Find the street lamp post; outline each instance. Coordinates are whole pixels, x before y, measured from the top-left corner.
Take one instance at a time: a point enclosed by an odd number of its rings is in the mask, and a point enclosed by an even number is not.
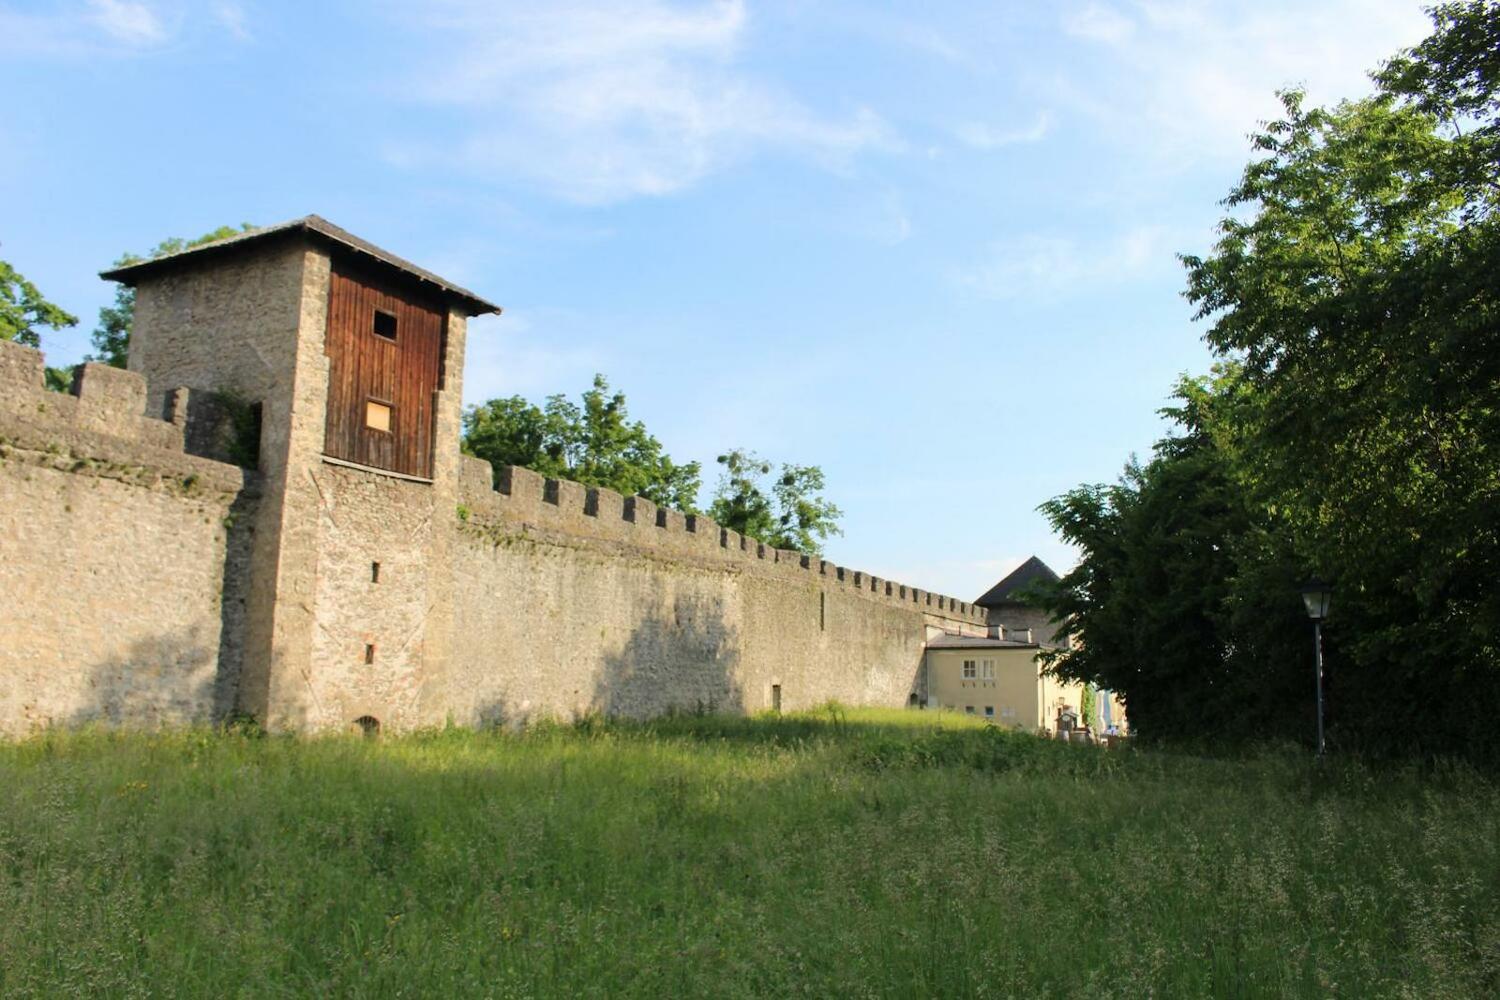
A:
[[[1307,611],[1314,624],[1315,638],[1315,668],[1317,711],[1317,752],[1319,757],[1323,756],[1325,748],[1324,730],[1323,677],[1323,661],[1321,637],[1321,626],[1329,611],[1331,600],[1332,586],[1315,577],[1299,588]]]

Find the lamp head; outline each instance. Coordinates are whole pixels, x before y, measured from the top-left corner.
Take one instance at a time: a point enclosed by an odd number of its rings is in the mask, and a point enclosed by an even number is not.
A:
[[[1299,589],[1309,616],[1315,622],[1327,619],[1331,602],[1332,586],[1315,576]]]

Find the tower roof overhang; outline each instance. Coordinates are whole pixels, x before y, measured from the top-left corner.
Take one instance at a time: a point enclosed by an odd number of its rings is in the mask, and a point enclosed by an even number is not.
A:
[[[307,216],[272,226],[256,228],[219,240],[101,272],[100,277],[133,286],[144,280],[182,268],[194,266],[261,244],[299,236],[348,256],[375,269],[396,274],[470,316],[501,312],[501,307],[443,278],[354,235],[317,215]]]

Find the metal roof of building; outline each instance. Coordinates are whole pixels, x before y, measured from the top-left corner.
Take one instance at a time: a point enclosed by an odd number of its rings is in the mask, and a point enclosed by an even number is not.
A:
[[[967,636],[946,634],[927,641],[926,648],[931,649],[1003,648],[1040,648],[1040,643],[1028,642],[979,636]]]
[[[134,285],[141,279],[179,266],[276,237],[299,233],[353,253],[380,266],[397,271],[436,291],[444,299],[462,305],[470,315],[502,312],[500,307],[441,277],[362,239],[316,215],[308,216],[271,226],[258,228],[184,250],[101,272],[101,278]]]
[[[1032,556],[973,603],[982,607],[991,608],[1010,603],[1019,603],[1014,599],[1024,589],[1036,583],[1056,583],[1059,579],[1058,575],[1036,556]]]

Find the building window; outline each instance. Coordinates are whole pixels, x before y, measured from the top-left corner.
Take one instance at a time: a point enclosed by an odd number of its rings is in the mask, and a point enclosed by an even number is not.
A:
[[[378,309],[374,312],[373,331],[376,336],[393,341],[397,339],[397,318],[395,314]]]
[[[995,710],[993,706],[985,706],[984,711],[984,715],[988,718],[993,718],[995,714]]]
[[[371,566],[371,583],[379,583],[380,577],[380,572],[381,564],[377,561],[372,561]]]
[[[965,713],[969,715],[975,715],[975,708],[971,705],[966,705],[965,708]]]
[[[365,644],[364,660],[365,664],[373,664],[375,659],[375,644]]]
[[[380,432],[390,433],[392,424],[392,408],[389,404],[367,399],[366,410],[366,428]]]
[[[995,676],[994,669],[994,660],[990,659],[982,660],[981,666],[982,670],[981,675],[983,679],[989,680],[993,680]]]
[[[781,713],[782,699],[782,690],[780,684],[773,684],[771,692],[772,710],[778,713]]]
[[[972,660],[964,660],[962,668],[962,678],[971,680],[976,678],[976,661]]]

